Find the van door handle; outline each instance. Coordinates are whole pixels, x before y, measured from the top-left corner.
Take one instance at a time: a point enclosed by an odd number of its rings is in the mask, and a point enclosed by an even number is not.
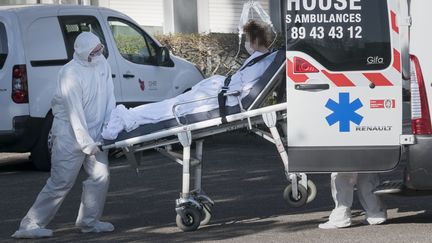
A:
[[[123,74],[123,77],[126,78],[133,78],[136,76],[132,74]]]
[[[319,91],[328,90],[330,88],[329,84],[298,84],[294,86],[296,90],[313,91]]]
[[[114,74],[112,74],[112,78],[115,78],[117,76]]]

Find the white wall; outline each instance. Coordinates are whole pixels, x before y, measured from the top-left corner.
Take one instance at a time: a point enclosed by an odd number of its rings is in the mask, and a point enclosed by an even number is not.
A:
[[[6,5],[25,4],[39,4],[37,3],[44,4],[74,4],[91,5],[91,0],[0,0],[0,6],[2,5]],[[107,1],[109,0],[104,0]]]
[[[174,32],[175,28],[174,17],[174,8],[172,0],[99,0],[99,5],[117,10],[130,16],[142,26],[153,26],[163,28],[164,33]],[[233,32],[237,32],[237,28],[244,3],[249,0],[197,0],[198,16],[198,32],[221,32],[226,33]],[[260,1],[265,10],[270,14],[269,7],[269,1],[276,1],[274,0],[255,0]],[[181,13],[185,15],[190,13]]]
[[[243,5],[248,0],[203,0],[208,2],[208,7],[209,11],[208,15],[209,31],[212,32],[237,32],[237,28],[242,11]],[[266,12],[269,14],[269,0],[259,0]],[[254,12],[253,12],[256,17],[258,15]],[[200,0],[198,1],[204,1]]]
[[[37,2],[37,0],[2,0],[4,1],[0,1],[0,5],[7,5],[24,4],[36,4]]]
[[[111,8],[126,14],[138,22],[139,26],[154,27],[154,31],[164,31],[166,34],[175,30],[174,16],[172,2],[173,0],[100,0],[96,1],[86,0],[39,0],[42,3],[81,3],[85,5],[96,4],[103,7]],[[198,16],[198,32],[221,32],[225,33],[236,32],[242,10],[243,4],[249,0],[197,0]],[[10,4],[11,2],[18,3],[36,3],[37,0],[0,0],[0,5]],[[267,13],[270,13],[269,8],[269,1],[277,1],[275,0],[254,0],[260,1]],[[146,30],[153,32],[152,28]],[[181,13],[184,14],[191,14],[189,13]]]
[[[162,27],[164,21],[163,0],[109,0],[108,4],[104,4],[103,3],[104,7],[108,7],[126,14],[136,21],[137,21],[139,25],[145,26],[149,26]]]

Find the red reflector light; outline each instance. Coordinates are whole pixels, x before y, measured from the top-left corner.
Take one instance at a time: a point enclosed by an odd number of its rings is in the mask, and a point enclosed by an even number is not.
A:
[[[294,72],[297,73],[315,73],[319,72],[319,70],[307,61],[305,59],[298,57],[294,57]]]
[[[24,65],[16,65],[13,67],[12,74],[12,92],[11,97],[14,102],[20,104],[24,103],[28,103],[28,88],[27,79],[26,66]]]
[[[420,135],[425,135],[432,134],[432,130],[431,121],[427,96],[425,85],[421,68],[418,58],[415,56],[411,55],[411,93],[412,91],[411,100],[411,107],[412,126],[412,130],[413,134]]]
[[[20,67],[15,66],[13,70],[13,78],[21,78],[23,75],[23,73]]]
[[[12,95],[12,99],[13,99],[15,103],[27,103],[28,101],[27,97],[25,93],[21,91],[14,91]]]

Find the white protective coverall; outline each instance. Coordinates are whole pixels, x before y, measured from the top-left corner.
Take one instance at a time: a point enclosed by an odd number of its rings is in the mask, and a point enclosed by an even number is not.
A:
[[[105,139],[114,140],[122,130],[130,131],[135,129],[140,125],[157,122],[174,118],[172,108],[176,103],[214,96],[218,94],[224,84],[226,77],[218,75],[216,75],[209,78],[205,79],[194,85],[190,91],[172,98],[158,102],[144,105],[129,109],[126,109],[123,105],[119,105],[112,111],[110,120],[107,126],[101,134]],[[237,91],[241,91],[241,98],[247,96],[253,86],[259,79],[268,67],[273,62],[276,52],[267,56],[253,65],[247,66],[243,69],[236,72],[231,78],[228,92]],[[191,114],[213,110],[219,107],[218,100],[214,98],[179,106],[176,113],[181,116],[187,114]],[[228,96],[225,106],[234,106],[238,104],[237,97]],[[264,54],[256,50],[244,63],[242,67],[258,56]]]
[[[115,106],[115,100],[110,67],[105,58],[101,55],[95,57],[89,62],[89,55],[100,42],[97,36],[89,32],[83,32],[77,38],[74,45],[75,52],[72,60],[60,70],[55,96],[52,101],[52,109],[54,117],[52,128],[53,139],[51,176],[26,215],[22,220],[19,230],[12,236],[18,238],[35,238],[52,236],[52,231],[44,228],[52,219],[69,191],[72,187],[82,165],[89,176],[83,183],[82,197],[76,224],[84,232],[101,232],[114,230],[113,224],[98,221],[102,214],[109,183],[109,173],[107,151],[99,152],[96,144],[101,141],[102,126],[107,123],[110,113]]]
[[[379,179],[378,174],[374,173],[331,173],[331,191],[335,206],[330,215],[328,222],[319,225],[319,228],[326,229],[332,229],[348,227],[351,225],[351,208],[353,201],[354,186],[356,186],[359,200],[366,213],[366,223],[373,225],[380,224],[386,221],[387,217],[386,207],[378,196],[373,193],[373,191],[379,184]]]

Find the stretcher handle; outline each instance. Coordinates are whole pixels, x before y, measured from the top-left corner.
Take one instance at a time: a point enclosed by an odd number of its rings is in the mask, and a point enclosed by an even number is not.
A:
[[[296,90],[311,91],[319,91],[328,90],[330,88],[329,84],[299,84],[295,85],[295,87]]]
[[[103,144],[101,142],[97,142],[96,145],[99,149],[101,151],[103,151]]]

